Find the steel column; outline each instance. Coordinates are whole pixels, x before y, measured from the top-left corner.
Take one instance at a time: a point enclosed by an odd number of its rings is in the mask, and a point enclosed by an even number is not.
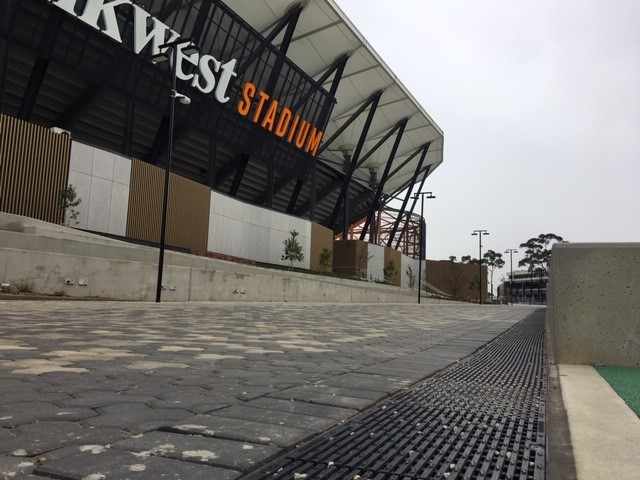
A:
[[[367,99],[349,118],[345,123],[341,125],[333,135],[320,146],[316,155],[320,156],[323,151],[339,137],[364,110],[368,107],[375,102],[376,107],[383,92],[381,90],[376,92]]]
[[[287,213],[291,214],[293,211],[298,198],[304,183],[302,180],[298,180],[295,185],[294,190],[291,196],[290,201],[287,208]]]
[[[243,63],[239,65],[236,71],[238,78],[241,78],[251,64],[257,60],[267,47],[267,45],[273,43],[273,41],[281,31],[293,21],[295,26],[303,7],[300,5],[289,12],[283,17],[269,34],[265,37],[265,41],[257,48],[250,55]],[[284,53],[286,54],[287,45],[285,48]],[[281,51],[283,51],[281,45]]]
[[[427,153],[429,144],[423,148],[421,157],[418,165],[410,182],[406,196],[401,207],[388,241],[387,246],[391,246],[396,233],[397,233],[401,219],[409,200],[411,196],[411,192],[416,181]],[[428,176],[428,169],[424,177]]]
[[[349,185],[351,178],[356,166],[374,116],[376,112],[379,101],[383,91],[379,91],[371,97],[371,106],[354,152],[351,160],[349,169],[346,175],[335,206],[329,222],[329,227],[333,228],[343,201],[347,198]],[[348,224],[349,220],[347,211],[344,224]],[[345,239],[347,233],[343,228],[343,234]]]
[[[386,166],[378,185],[372,204],[361,234],[360,240],[363,240],[372,221],[378,206],[378,203],[386,182],[388,178],[390,169],[403,136],[406,125],[408,121],[408,117],[400,121],[396,127],[399,128],[394,144],[388,158]]]
[[[235,197],[238,191],[244,174],[247,166],[249,162],[250,156],[246,154],[240,154],[237,165],[236,172],[234,179],[229,191],[229,196]]]
[[[415,198],[407,217],[407,225],[410,220],[416,205],[417,199],[418,198]],[[422,189],[426,180],[428,171],[429,171],[430,167],[430,165],[426,167],[426,170],[425,175],[423,178],[418,189],[419,193]],[[395,249],[396,248],[397,250],[399,246],[405,231],[404,228],[403,230],[398,238]]]

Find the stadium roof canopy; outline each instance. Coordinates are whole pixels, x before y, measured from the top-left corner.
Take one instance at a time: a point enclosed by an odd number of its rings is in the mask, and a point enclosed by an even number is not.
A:
[[[407,159],[424,145],[431,142],[417,181],[430,173],[443,161],[443,132],[374,50],[333,0],[314,0],[303,2],[292,2],[288,0],[227,0],[228,5],[265,36],[292,8],[302,3],[304,8],[298,20],[287,56],[316,80],[344,55],[348,56],[336,94],[337,101],[325,133],[324,141],[331,139],[341,126],[364,104],[378,92],[382,92],[361,153],[361,159],[389,132],[400,122],[407,118],[406,126],[391,167],[391,172],[401,167],[385,183],[383,193],[388,196],[400,191],[410,180],[420,161],[420,155],[416,155],[406,164]],[[335,163],[338,169],[342,168],[344,150],[350,147],[355,150],[366,119],[368,108],[335,139],[321,155],[324,160]],[[381,176],[394,144],[393,135],[360,165],[355,176],[368,184],[368,168],[377,167]],[[326,89],[332,84],[330,78],[324,81]]]
[[[387,204],[393,196],[420,182],[442,162],[444,134],[332,0],[225,0],[133,0],[134,4],[187,38],[197,36],[199,45],[209,52],[238,55],[238,62],[256,66],[256,79],[274,76],[282,92],[285,85],[301,97],[318,94],[328,108],[335,99],[330,117],[323,116],[324,135],[315,157],[304,153],[305,174],[294,171],[299,157],[283,155],[291,169],[277,165],[274,157],[251,155],[249,143],[260,143],[248,134],[251,123],[230,108],[211,106],[213,99],[201,95],[188,107],[178,109],[173,149],[173,171],[243,201],[314,220],[338,232],[346,225],[339,212],[346,194],[348,201],[348,224],[355,224]],[[0,26],[3,35],[9,42],[6,52],[2,112],[47,127],[57,127],[69,131],[75,140],[163,166],[168,128],[169,78],[166,70],[152,63],[148,51],[139,54],[46,0],[16,0],[1,6],[9,20]],[[120,30],[131,37],[134,16],[130,7],[117,6]],[[225,135],[248,135],[232,143],[217,140]],[[370,171],[377,168],[377,185],[372,189]],[[345,153],[352,167],[344,174]],[[278,70],[278,62],[287,60],[287,68]],[[76,13],[87,4],[77,0]],[[277,139],[270,143],[281,146],[286,143]]]

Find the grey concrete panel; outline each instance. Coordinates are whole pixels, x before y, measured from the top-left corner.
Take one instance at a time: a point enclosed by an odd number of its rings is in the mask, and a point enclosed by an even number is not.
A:
[[[89,451],[80,452],[76,455],[48,463],[36,468],[35,473],[65,479],[80,480],[93,478],[115,480],[125,480],[170,478],[174,480],[209,480],[214,479],[231,480],[240,476],[240,472],[206,465],[157,457],[112,449],[96,450],[97,454]]]
[[[548,327],[550,331],[556,362],[560,364],[605,364],[629,366],[640,366],[640,244],[558,244],[553,246],[549,292]]]
[[[144,435],[113,444],[113,448],[136,452],[138,458],[144,458],[150,456],[160,456],[237,470],[244,471],[263,462],[281,450],[274,446],[215,438],[165,432],[152,432]]]
[[[170,428],[181,433],[187,433],[254,443],[269,444],[281,447],[287,447],[302,441],[311,435],[310,430],[269,423],[218,416],[208,415],[199,415],[185,419],[181,422],[171,426]]]
[[[314,430],[320,430],[327,428],[335,423],[332,419],[266,409],[260,408],[256,408],[245,405],[236,405],[210,413],[215,416],[260,422],[275,425],[282,425],[299,429]]]

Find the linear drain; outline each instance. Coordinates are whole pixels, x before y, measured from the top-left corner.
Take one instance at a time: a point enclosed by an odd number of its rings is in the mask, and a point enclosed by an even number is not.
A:
[[[251,480],[292,478],[350,480],[356,478],[372,480],[454,479],[531,480],[545,479],[545,397],[547,382],[544,337],[544,309],[531,315],[468,359],[426,380],[387,404],[376,408],[318,438],[311,443],[288,453],[277,462],[250,476]]]

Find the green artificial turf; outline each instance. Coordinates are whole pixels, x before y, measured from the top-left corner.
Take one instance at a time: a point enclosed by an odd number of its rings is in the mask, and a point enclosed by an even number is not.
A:
[[[640,418],[640,367],[599,366],[594,366],[600,374],[611,386],[616,392]]]

